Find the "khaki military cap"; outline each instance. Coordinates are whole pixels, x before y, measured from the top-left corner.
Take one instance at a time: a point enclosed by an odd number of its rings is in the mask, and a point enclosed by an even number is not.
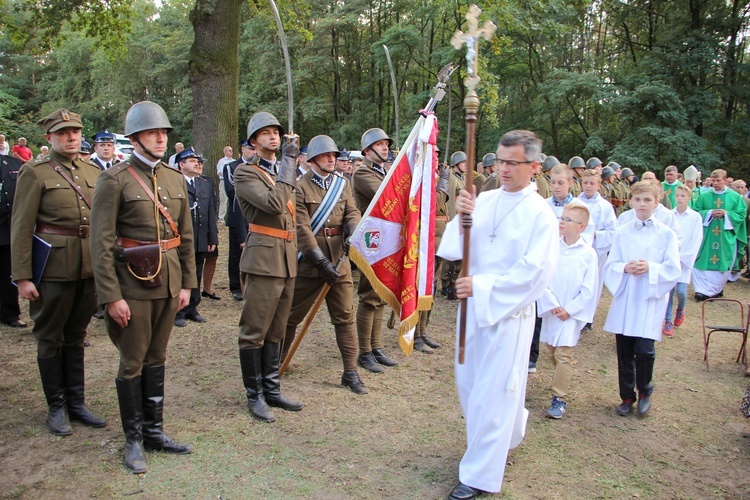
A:
[[[47,134],[65,128],[73,128],[82,129],[81,115],[71,112],[64,108],[62,108],[55,111],[49,115],[39,120],[38,123],[41,124]]]

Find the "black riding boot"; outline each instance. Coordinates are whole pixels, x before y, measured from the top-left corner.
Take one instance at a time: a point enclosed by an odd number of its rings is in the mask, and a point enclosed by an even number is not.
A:
[[[288,411],[300,411],[303,407],[302,403],[289,400],[281,394],[280,389],[279,360],[279,344],[266,341],[262,349],[262,379],[263,393],[269,406],[281,408]]]
[[[38,364],[44,393],[47,401],[48,407],[47,424],[50,431],[54,434],[62,436],[66,436],[72,434],[72,429],[65,403],[65,389],[62,357],[59,353],[55,356],[50,358],[38,358]]]
[[[145,448],[175,454],[187,454],[192,453],[193,449],[190,445],[182,444],[175,441],[163,432],[164,379],[165,375],[165,368],[163,364],[156,366],[144,366],[142,370],[143,432],[143,441]]]
[[[239,352],[243,382],[247,395],[249,412],[256,418],[264,422],[273,422],[276,418],[273,412],[266,402],[263,391],[262,382],[262,363],[261,358],[262,354],[261,349],[240,349]]]
[[[91,412],[85,403],[84,392],[84,347],[67,347],[62,350],[63,367],[65,380],[65,397],[69,416],[71,420],[77,421],[87,426],[98,428],[106,426],[106,420],[102,417]]]
[[[135,473],[145,473],[148,469],[144,450],[142,429],[143,417],[141,377],[130,379],[116,379],[116,384],[122,425],[126,440],[124,447],[124,464]]]

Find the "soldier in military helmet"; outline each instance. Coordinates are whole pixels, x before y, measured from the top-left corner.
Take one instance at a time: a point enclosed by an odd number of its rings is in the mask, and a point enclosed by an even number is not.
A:
[[[110,168],[117,162],[115,146],[115,134],[105,129],[96,133],[92,138],[94,142],[95,156],[93,159],[93,163],[103,171]]]
[[[106,304],[105,320],[109,336],[119,352],[120,362],[116,382],[122,426],[125,435],[124,464],[135,473],[147,472],[146,448],[174,454],[192,453],[192,447],[175,441],[164,432],[163,414],[166,352],[176,313],[188,304],[192,288],[197,288],[192,223],[185,177],[162,162],[168,143],[168,133],[173,130],[167,115],[157,103],[143,101],[132,105],[125,116],[124,131],[134,148],[132,156],[101,173],[94,193],[91,252],[97,256],[94,266],[99,303]]]
[[[590,157],[586,162],[586,169],[588,170],[593,169],[597,170],[600,174],[601,175],[603,168],[603,162],[597,157]]]
[[[287,323],[282,358],[285,358],[295,337],[297,326],[303,321],[326,282],[330,287],[325,299],[331,322],[334,326],[336,341],[342,357],[344,369],[340,384],[358,394],[364,394],[368,392],[357,372],[358,343],[353,302],[354,292],[351,266],[347,255],[350,237],[360,220],[360,213],[356,206],[348,180],[335,174],[338,151],[336,143],[327,135],[320,135],[312,138],[308,146],[308,160],[311,168],[298,182],[296,195],[298,248],[301,255],[295,284],[293,305]]]
[[[639,180],[637,176],[635,175],[633,170],[627,167],[626,167],[622,169],[621,175],[621,179],[626,181],[630,186]]]
[[[478,166],[482,168],[474,178],[473,183],[476,189],[477,193],[481,192],[483,186],[486,181],[492,173],[494,168],[495,153],[489,153],[484,155],[484,156]]]
[[[358,364],[370,372],[379,373],[384,371],[383,366],[397,366],[397,362],[388,356],[383,349],[382,338],[382,327],[385,303],[373,289],[372,285],[364,274],[360,274],[358,287],[359,305],[356,313],[359,348]],[[378,128],[372,128],[365,131],[361,137],[360,148],[365,158],[361,167],[354,172],[352,179],[352,188],[356,205],[361,213],[365,212],[385,177],[386,173],[386,166],[392,141],[386,132]]]
[[[570,191],[574,197],[578,197],[582,192],[581,184],[580,183],[580,179],[586,169],[586,164],[583,159],[579,156],[571,157],[567,165],[572,170],[573,174],[573,184]]]
[[[542,153],[541,157],[543,157],[541,161],[541,165],[534,175],[534,181],[539,195],[546,199],[552,196],[553,194],[552,188],[549,177],[548,177],[543,169],[544,162],[546,162],[548,157]]]
[[[247,128],[247,143],[255,148],[256,154],[250,161],[237,167],[234,176],[236,198],[249,228],[240,262],[241,279],[244,283],[244,298],[239,325],[239,352],[242,375],[250,412],[257,420],[272,423],[276,417],[270,407],[277,407],[289,411],[301,411],[303,404],[290,400],[281,394],[279,372],[280,344],[283,340],[293,300],[295,279],[297,275],[296,190],[296,158],[299,154],[298,137],[286,135],[277,118],[268,112],[258,112],[250,118]],[[277,150],[281,148],[282,157],[277,160]]]
[[[47,424],[50,431],[57,435],[70,435],[73,431],[70,421],[74,420],[91,427],[104,427],[106,423],[104,419],[90,411],[84,402],[84,339],[91,316],[96,308],[96,296],[90,247],[91,201],[100,171],[89,163],[79,159],[82,126],[80,115],[63,108],[39,120],[51,149],[48,156],[24,164],[18,174],[17,191],[24,194],[15,199],[12,216],[11,233],[12,274],[17,283],[20,297],[30,301],[29,312],[35,323],[33,333],[37,341],[37,358],[42,384],[48,407]],[[35,236],[50,244],[48,259],[43,269],[35,268],[32,258]]]

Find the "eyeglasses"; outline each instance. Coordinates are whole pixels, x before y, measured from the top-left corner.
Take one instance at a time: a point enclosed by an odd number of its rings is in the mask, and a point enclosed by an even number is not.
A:
[[[571,222],[579,224],[581,224],[583,223],[568,217],[557,217],[558,221],[566,223],[571,223]]]
[[[498,167],[499,167],[503,164],[506,164],[512,168],[516,167],[522,164],[528,164],[535,163],[532,161],[525,161],[509,160],[498,158],[494,160],[494,165]]]

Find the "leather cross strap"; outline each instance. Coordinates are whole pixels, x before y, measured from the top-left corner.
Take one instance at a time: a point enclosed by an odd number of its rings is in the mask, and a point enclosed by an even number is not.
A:
[[[267,171],[254,164],[249,165],[254,168],[259,172],[264,175],[267,180],[271,185],[271,186],[275,186],[276,182],[274,180]],[[292,221],[296,223],[296,208],[294,203],[290,200],[288,200],[286,206],[292,217]]]
[[[168,213],[163,205],[155,199],[154,194],[151,190],[134,170],[133,166],[128,166],[126,170],[133,176],[159,210],[159,211],[168,223],[174,235],[175,239],[180,236],[177,227],[170,214]]]
[[[48,162],[53,166],[54,170],[60,174],[71,186],[78,194],[84,202],[90,211],[91,208],[91,204],[76,183],[62,171],[61,167],[51,160]]]

